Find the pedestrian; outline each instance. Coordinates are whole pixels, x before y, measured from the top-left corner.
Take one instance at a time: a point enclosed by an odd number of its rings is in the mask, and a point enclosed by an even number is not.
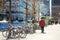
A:
[[[39,26],[41,27],[41,33],[44,33],[44,29],[45,25],[44,17],[43,16],[39,22]]]

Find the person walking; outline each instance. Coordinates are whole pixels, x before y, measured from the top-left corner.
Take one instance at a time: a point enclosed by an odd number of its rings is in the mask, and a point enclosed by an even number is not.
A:
[[[39,26],[41,27],[41,33],[44,33],[44,29],[45,23],[44,18],[43,16],[39,22]]]

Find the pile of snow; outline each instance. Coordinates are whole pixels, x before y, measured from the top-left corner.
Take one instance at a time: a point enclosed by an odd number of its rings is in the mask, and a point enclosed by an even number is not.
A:
[[[0,21],[0,23],[7,23],[9,22],[5,20],[1,20],[3,21]]]

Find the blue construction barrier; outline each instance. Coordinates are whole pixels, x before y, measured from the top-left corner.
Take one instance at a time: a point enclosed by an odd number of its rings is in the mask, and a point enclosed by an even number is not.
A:
[[[14,23],[12,24],[11,24],[13,28],[18,27],[25,27],[26,24],[22,23]]]
[[[6,23],[0,23],[0,30],[4,30],[8,28],[8,24]]]
[[[14,28],[19,27],[25,27],[26,24],[24,23],[13,23],[10,25]],[[0,23],[0,30],[5,30],[9,27],[8,23]]]

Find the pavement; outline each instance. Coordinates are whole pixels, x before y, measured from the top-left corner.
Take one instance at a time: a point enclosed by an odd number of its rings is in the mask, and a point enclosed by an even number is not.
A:
[[[42,32],[41,34],[41,30],[36,30],[36,33],[32,34],[27,34],[27,37],[23,39],[20,38],[19,40],[60,40],[60,24],[55,24],[57,25],[54,24],[52,25],[47,25],[49,26],[45,27],[45,29],[44,33],[45,31],[44,35]],[[2,32],[0,32],[0,40],[5,40],[7,39],[2,36]],[[18,40],[18,38],[16,39],[8,39],[11,40]]]

